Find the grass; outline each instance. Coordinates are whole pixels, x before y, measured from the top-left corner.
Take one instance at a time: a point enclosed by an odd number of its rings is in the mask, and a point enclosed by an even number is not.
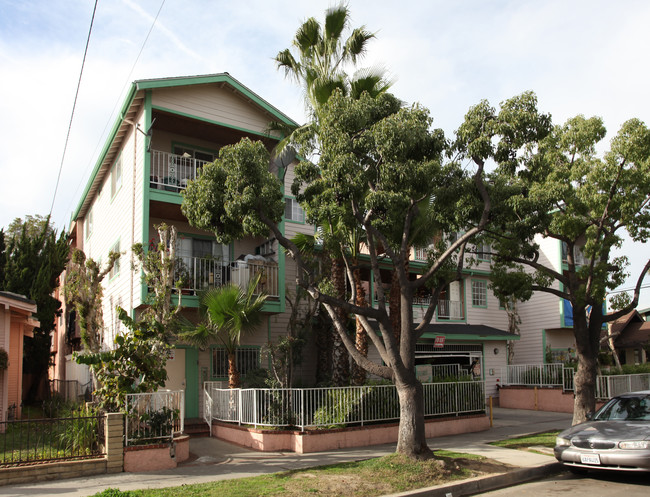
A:
[[[493,442],[490,444],[496,446],[515,449],[527,449],[533,446],[540,446],[552,448],[555,446],[555,439],[559,432],[560,431],[552,431],[536,434]]]
[[[185,485],[181,487],[120,492],[115,489],[109,489],[95,495],[98,497],[176,497],[180,495],[187,497],[248,497],[259,496],[272,497],[276,496],[295,497],[308,495],[369,497],[404,491],[436,485],[459,479],[464,479],[480,474],[505,470],[501,466],[480,456],[454,453],[443,451],[435,451],[435,459],[424,461],[413,461],[400,454],[392,454],[388,456],[366,460],[245,478],[225,480],[205,484]]]

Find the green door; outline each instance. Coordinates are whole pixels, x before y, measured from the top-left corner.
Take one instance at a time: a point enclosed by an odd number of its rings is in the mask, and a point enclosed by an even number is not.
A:
[[[194,348],[185,348],[185,376],[186,380],[185,397],[185,418],[199,418],[199,392],[198,357],[198,350]]]

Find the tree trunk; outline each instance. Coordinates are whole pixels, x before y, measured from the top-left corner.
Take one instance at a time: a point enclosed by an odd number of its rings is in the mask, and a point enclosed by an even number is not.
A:
[[[598,357],[600,338],[600,327],[602,323],[602,312],[594,309],[588,323],[584,307],[574,307],[573,317],[574,321],[574,331],[578,356],[578,368],[574,380],[575,397],[574,404],[573,425],[587,421],[587,414],[595,412],[596,402],[596,385],[598,369]]]
[[[368,351],[368,337],[366,332],[358,317],[356,319],[356,325],[355,348],[365,357],[367,357]],[[361,279],[361,273],[360,269],[355,269],[353,273],[354,281],[356,292],[356,306],[364,307],[368,305],[366,300],[365,291]],[[352,385],[364,385],[366,378],[366,371],[355,362],[352,362]]]
[[[349,384],[350,374],[350,370],[349,355],[338,332],[332,327],[333,345],[333,349],[332,380],[335,386],[344,386]],[[345,266],[342,258],[337,258],[332,260],[332,282],[337,299],[345,300],[346,294]],[[348,317],[346,311],[336,307],[337,314],[343,323],[348,323]]]
[[[400,404],[400,417],[397,447],[396,451],[412,458],[420,460],[434,457],[426,442],[424,419],[423,385],[415,378],[413,371],[409,373],[410,378],[405,382],[396,381],[396,386]]]
[[[235,388],[239,388],[241,384],[240,378],[240,374],[236,367],[235,351],[228,351],[228,368],[229,384],[229,388],[233,389]]]

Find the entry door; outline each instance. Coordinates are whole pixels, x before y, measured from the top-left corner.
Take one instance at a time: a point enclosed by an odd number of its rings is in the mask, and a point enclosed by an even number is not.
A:
[[[186,379],[185,374],[186,370],[185,365],[185,349],[175,348],[177,349],[172,349],[173,356],[167,359],[166,367],[168,378],[165,384],[165,388],[171,390],[186,390]]]

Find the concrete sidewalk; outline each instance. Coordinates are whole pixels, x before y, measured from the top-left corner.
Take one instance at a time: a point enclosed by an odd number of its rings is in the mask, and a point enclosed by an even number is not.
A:
[[[297,454],[289,452],[261,453],[236,446],[211,438],[197,438],[190,441],[191,459],[176,469],[141,473],[124,473],[19,485],[0,486],[0,496],[89,496],[108,488],[117,488],[124,490],[167,487],[229,479],[365,459],[381,456],[395,452],[395,443],[354,449],[347,449],[309,454]],[[489,442],[523,435],[568,427],[573,416],[569,414],[495,408],[494,413],[494,427],[487,431],[443,437],[429,440],[429,446],[433,449],[444,449],[482,455],[523,469],[500,476],[507,485],[517,483],[526,475],[541,476],[550,469],[555,461],[553,457],[487,445]],[[433,488],[409,493],[409,495],[437,495]],[[440,487],[441,495],[450,492],[450,487]],[[455,483],[455,488],[462,484]]]

